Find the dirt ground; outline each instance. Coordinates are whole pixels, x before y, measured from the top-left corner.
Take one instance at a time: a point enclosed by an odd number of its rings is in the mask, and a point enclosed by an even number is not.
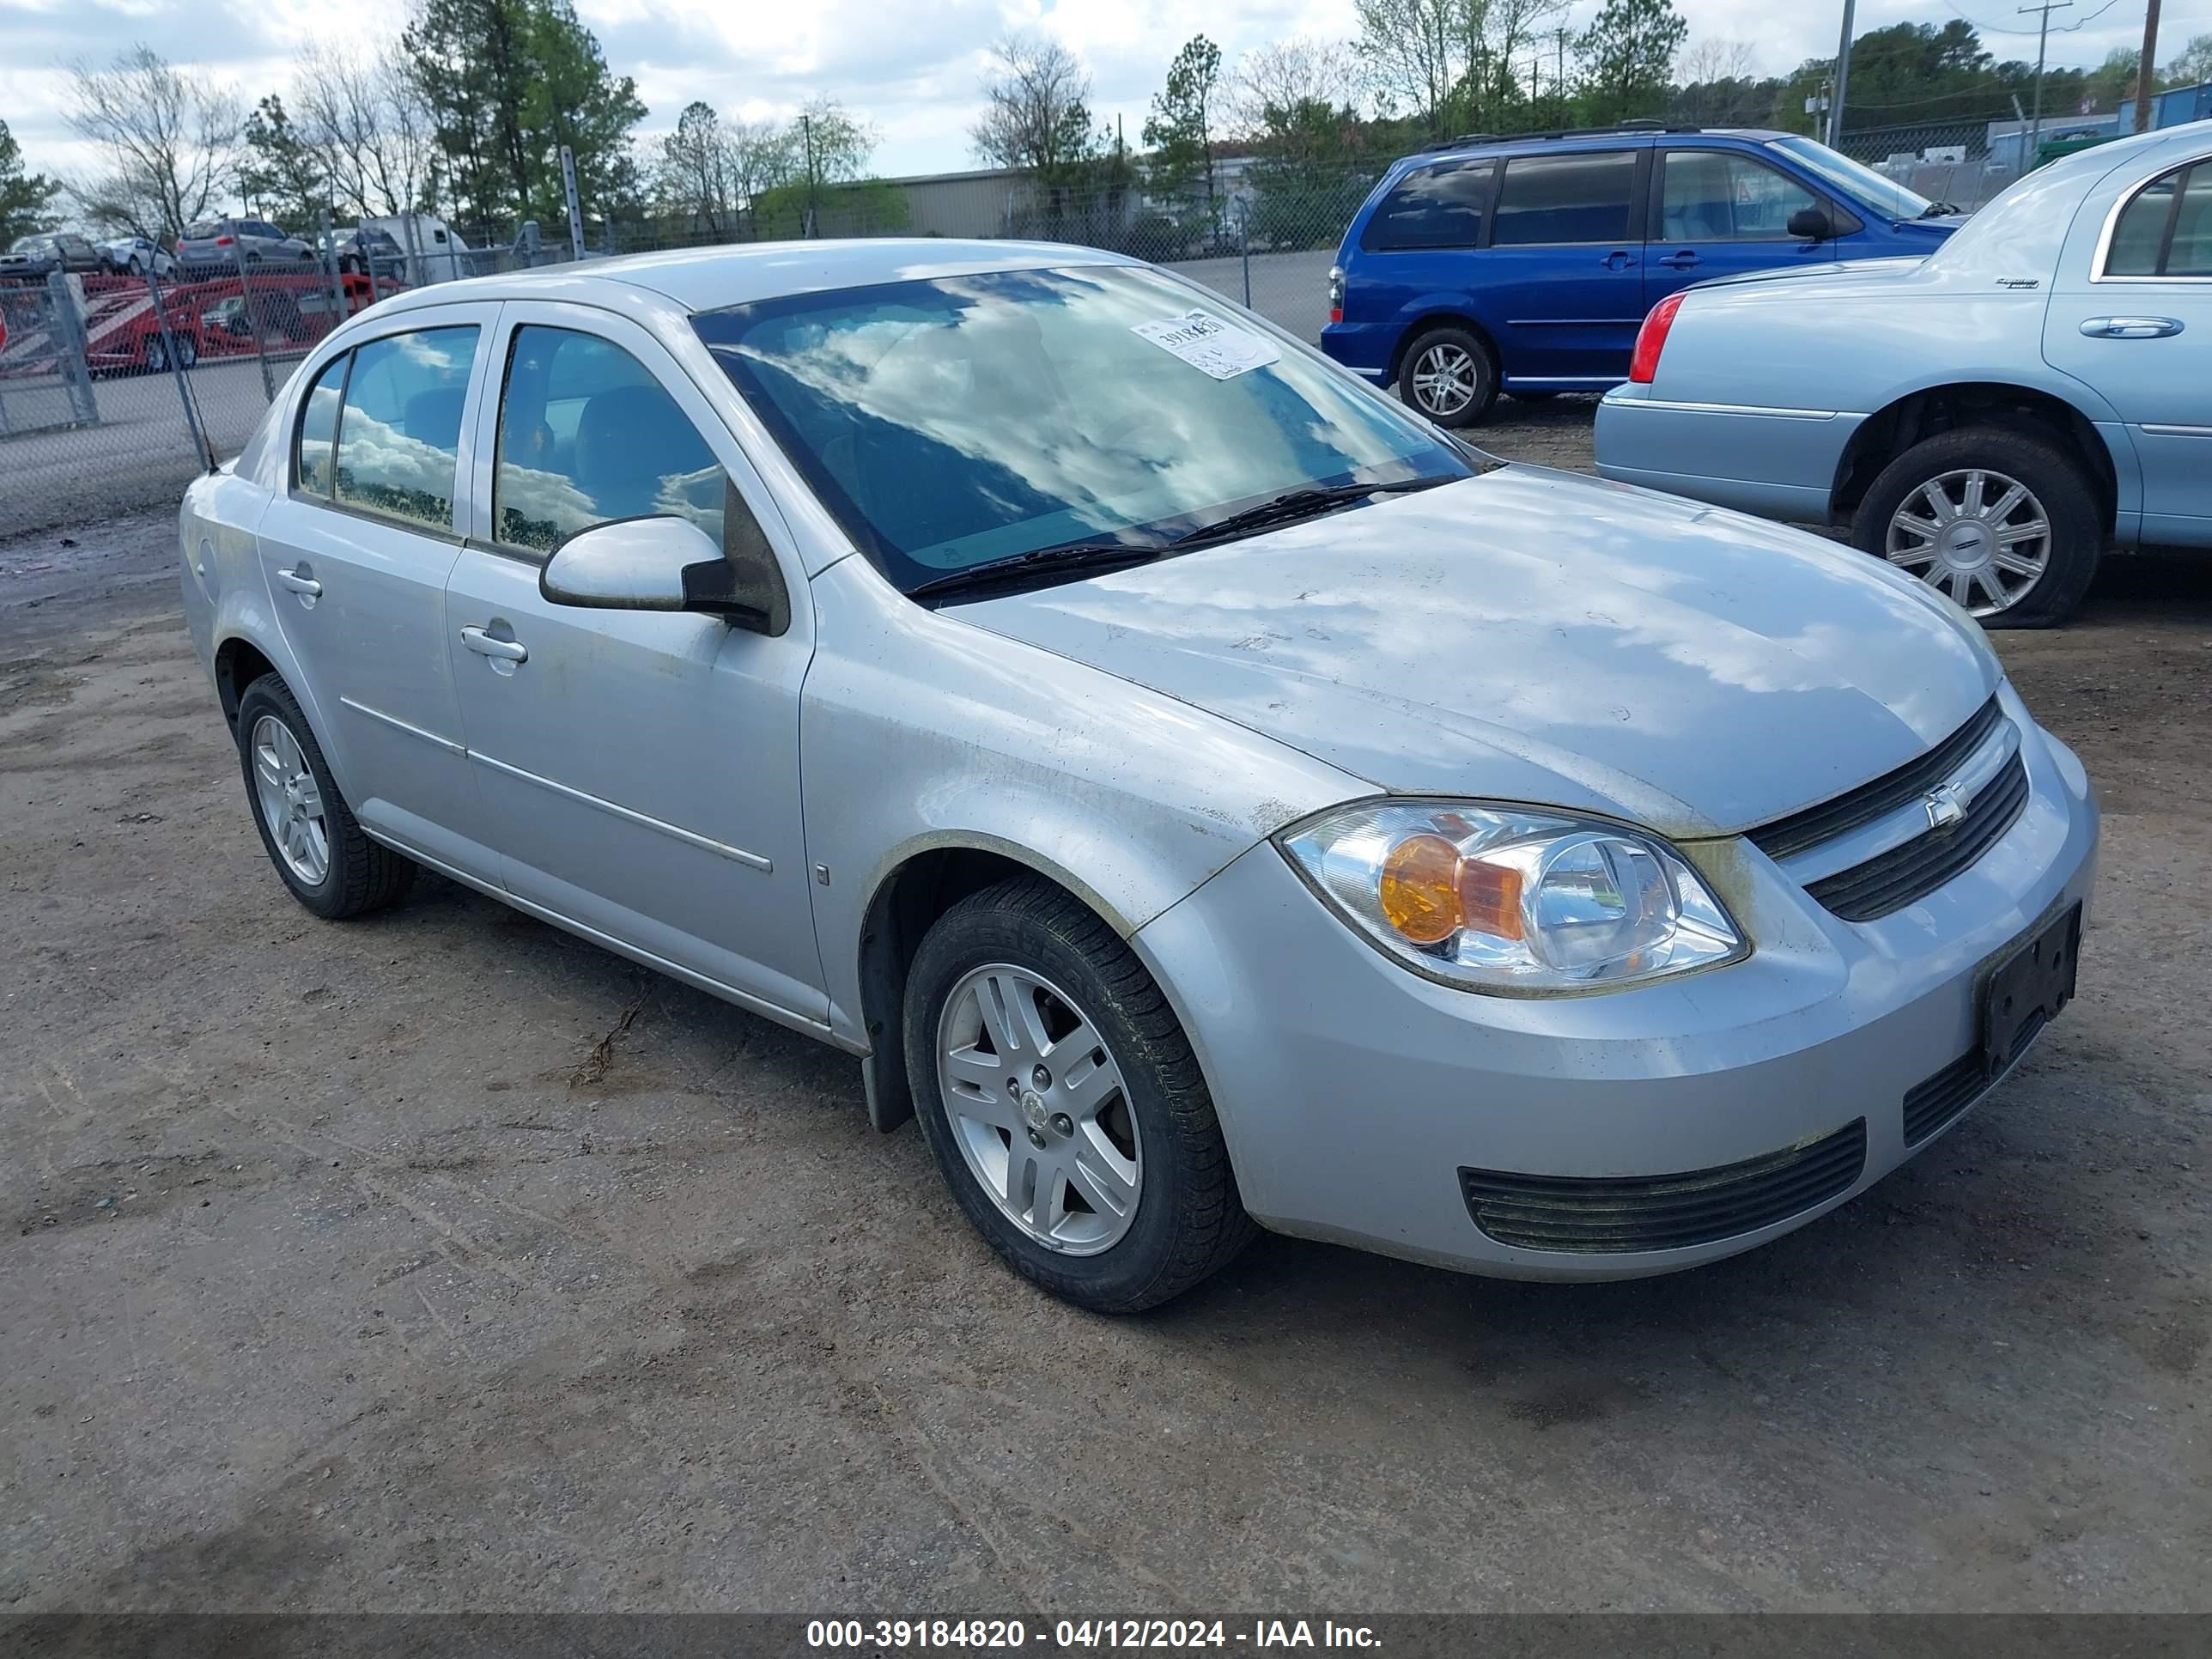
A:
[[[1780,1243],[1694,1274],[1569,1289],[1481,1281],[1305,1243],[1267,1237],[1218,1279],[1152,1316],[1111,1322],[1048,1302],[1003,1270],[959,1218],[915,1133],[869,1130],[855,1063],[432,878],[396,912],[348,926],[314,922],[285,896],[251,830],[235,756],[175,614],[170,519],[157,514],[0,544],[0,1609],[727,1609],[961,1613],[1515,1609],[2203,1609],[2212,1606],[2207,1107],[2211,1107],[2212,562],[2113,558],[2075,628],[1998,641],[2030,705],[2081,752],[2105,798],[2107,836],[2078,1000],[2009,1085],[1879,1189]],[[1503,453],[1587,463],[1588,407],[1503,408],[1483,441]]]

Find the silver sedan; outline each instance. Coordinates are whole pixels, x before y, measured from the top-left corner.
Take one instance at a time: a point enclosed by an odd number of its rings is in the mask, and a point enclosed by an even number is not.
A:
[[[2002,1076],[2070,996],[2098,818],[2083,769],[2022,707],[1976,625],[1914,580],[1767,523],[1481,456],[1235,306],[1135,261],[1063,247],[926,240],[714,249],[443,285],[388,299],[316,346],[235,464],[191,485],[181,514],[182,591],[276,876],[312,913],[337,920],[398,902],[423,867],[853,1054],[877,1127],[916,1116],[958,1205],[1009,1264],[1056,1294],[1108,1311],[1160,1303],[1220,1267],[1261,1225],[1494,1275],[1579,1279],[1665,1272],[1749,1249],[1839,1205],[1935,1138]]]

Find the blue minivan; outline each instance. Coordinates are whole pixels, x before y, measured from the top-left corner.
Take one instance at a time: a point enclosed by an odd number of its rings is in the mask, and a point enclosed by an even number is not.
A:
[[[1698,280],[1778,267],[1828,268],[1844,259],[1925,255],[1963,222],[1963,216],[1810,138],[1776,131],[1626,124],[1607,129],[1461,142],[1395,162],[1353,218],[1339,250],[1322,344],[1331,357],[1400,395],[1442,426],[1464,428],[1486,416],[1500,389],[1522,399],[1607,388],[1626,380],[1640,321],[1658,300]]]

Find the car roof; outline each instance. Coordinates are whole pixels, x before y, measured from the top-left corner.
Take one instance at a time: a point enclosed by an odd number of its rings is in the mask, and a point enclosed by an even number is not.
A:
[[[1694,144],[1704,139],[1759,143],[1791,136],[1778,130],[1748,127],[1708,127],[1653,125],[1511,135],[1471,137],[1402,157],[1397,167],[1430,164],[1437,161],[1537,152],[1546,153],[1641,146],[1660,142]]]
[[[931,237],[770,242],[640,253],[428,285],[392,297],[386,307],[473,300],[591,298],[620,288],[648,290],[692,313],[793,295],[983,272],[1086,264],[1135,264],[1142,262],[1097,249],[1053,243],[944,239]]]

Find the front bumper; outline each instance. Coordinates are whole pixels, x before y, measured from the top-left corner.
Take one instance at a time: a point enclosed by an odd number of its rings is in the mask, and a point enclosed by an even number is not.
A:
[[[1936,1137],[1906,1142],[1906,1097],[1958,1062],[1976,1044],[1977,988],[1984,966],[2047,919],[2089,894],[2099,814],[2078,761],[2036,727],[2008,687],[2004,708],[2020,726],[2033,794],[2018,820],[1973,866],[1924,899],[1878,921],[1850,925],[1825,912],[1763,854],[1740,840],[1689,848],[1755,942],[1748,960],[1637,989],[1572,998],[1512,999],[1473,994],[1421,980],[1370,947],[1314,897],[1272,843],[1257,846],[1138,933],[1135,943],[1177,1006],[1207,1074],[1247,1208],[1266,1226],[1468,1271],[1522,1279],[1609,1279],[1662,1273],[1732,1255],[1792,1230],[1864,1189]],[[1864,1152],[1837,1180],[1800,1185],[1811,1200],[1739,1232],[1683,1248],[1583,1252],[1503,1243],[1475,1225],[1462,1170],[1581,1178],[1711,1174],[1825,1144],[1863,1121]]]

